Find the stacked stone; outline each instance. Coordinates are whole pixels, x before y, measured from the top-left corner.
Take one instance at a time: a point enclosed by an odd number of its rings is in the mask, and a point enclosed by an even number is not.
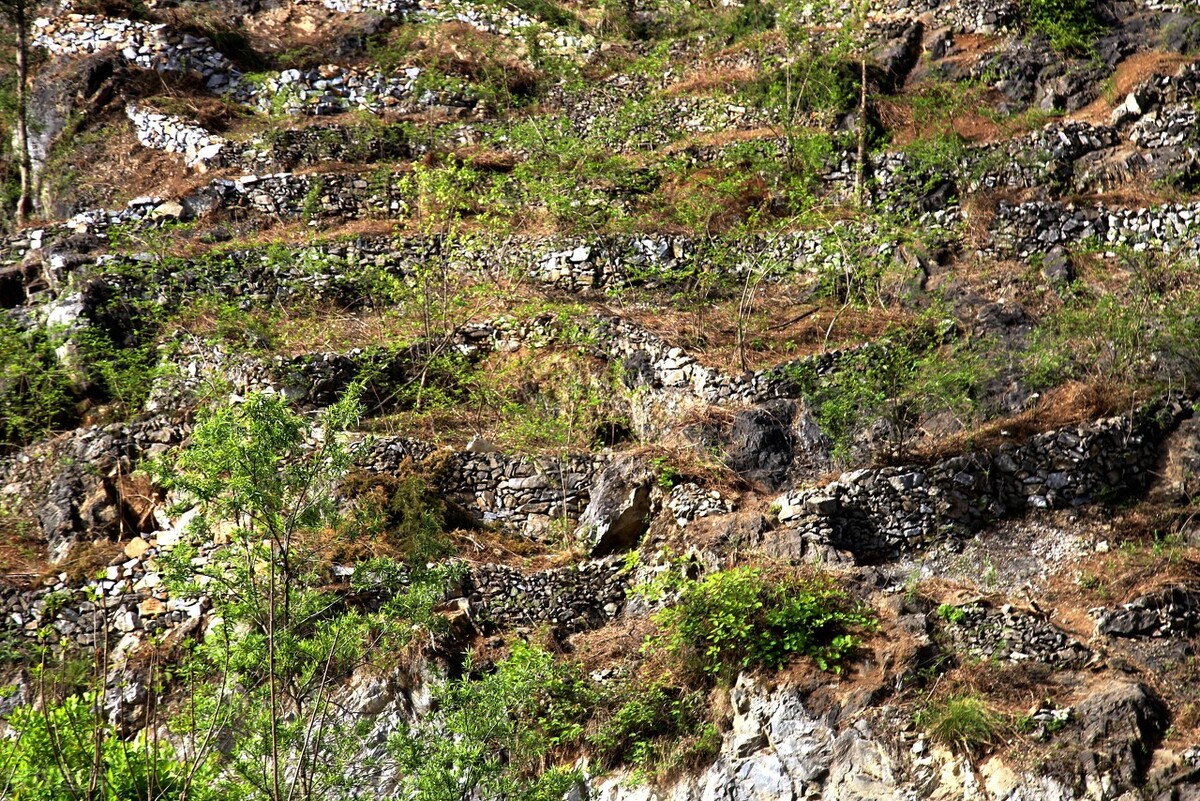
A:
[[[208,608],[208,598],[171,598],[161,580],[155,559],[160,552],[156,541],[135,536],[97,577],[77,585],[70,583],[65,572],[48,578],[38,587],[30,589],[0,588],[0,635],[34,638],[61,649],[92,648],[107,642],[110,650],[123,635],[160,635],[182,624],[199,619]],[[208,545],[195,560],[202,564],[214,546]]]
[[[544,542],[562,538],[562,527],[572,528],[590,499],[590,488],[608,460],[606,456],[584,454],[561,457],[522,457],[496,453],[456,453],[441,477],[440,489],[486,523],[496,523]]]
[[[224,138],[211,134],[200,126],[191,124],[176,116],[161,113],[131,103],[126,108],[126,113],[133,125],[135,134],[142,145],[149,148],[183,155],[187,166],[204,170],[222,166],[222,153],[228,143]]]
[[[600,343],[599,349],[610,357],[628,361],[638,356],[647,367],[644,378],[652,387],[689,393],[709,403],[745,402],[754,403],[777,398],[796,397],[800,392],[795,376],[807,374],[822,376],[836,371],[848,356],[873,345],[852,349],[829,351],[734,377],[702,365],[680,348],[671,346],[655,334],[618,317],[599,320],[595,330]]]
[[[545,104],[547,110],[561,112],[575,133],[602,141],[610,147],[625,152],[661,148],[689,134],[702,134],[725,130],[752,130],[769,126],[774,122],[766,112],[719,98],[680,94],[656,97],[650,105],[642,110],[636,123],[616,129],[612,121],[620,119],[632,97],[643,97],[666,87],[660,82],[652,82],[644,75],[617,74],[581,93],[564,86],[551,90]]]
[[[164,24],[143,22],[72,13],[59,20],[40,18],[33,22],[33,46],[47,49],[54,56],[117,50],[126,59],[141,68],[162,71],[197,70],[210,88],[217,89],[228,85],[240,75],[232,63],[205,38],[173,32]]]
[[[87,15],[69,14],[61,20],[37,19],[34,25],[34,44],[58,55],[118,50],[122,57],[141,68],[162,71],[198,71],[210,90],[222,92],[265,113],[335,114],[356,108],[372,111],[407,111],[420,106],[471,107],[473,99],[451,91],[427,91],[418,98],[413,91],[421,69],[411,66],[394,75],[328,64],[312,70],[285,70],[255,83],[247,80],[207,38],[171,32],[165,25]]]
[[[354,108],[375,112],[392,111],[405,114],[419,106],[471,107],[474,101],[464,94],[447,90],[428,90],[418,97],[414,90],[421,71],[419,67],[409,67],[394,75],[334,65],[325,65],[309,70],[289,69],[270,76],[258,83],[241,80],[229,89],[234,99],[252,106],[261,112],[320,115],[338,114]]]
[[[561,538],[563,528],[571,529],[590,499],[590,487],[609,460],[608,456],[585,454],[578,455],[529,457],[504,454],[485,446],[462,452],[447,452],[447,461],[439,464],[436,471],[438,490],[459,504],[481,522],[497,524],[539,540]],[[419,465],[439,453],[434,446],[414,440],[390,438],[374,442],[358,459],[360,466],[377,472],[394,473],[407,461]]]
[[[856,470],[823,487],[786,494],[777,500],[780,521],[805,542],[849,551],[862,561],[875,561],[928,546],[940,539],[964,535],[995,519],[1029,509],[1067,508],[1143,490],[1151,478],[1161,439],[1189,412],[1179,402],[1153,402],[1130,416],[1104,419],[1089,427],[1068,428],[1037,435],[1021,445],[1007,444],[992,452],[961,455],[929,465]]]
[[[482,565],[471,570],[469,600],[474,618],[485,625],[504,627],[534,627],[546,624],[572,631],[598,627],[615,618],[623,607],[628,584],[621,560],[609,558],[527,574],[517,569],[501,565]]]
[[[1193,144],[1197,135],[1197,126],[1200,121],[1200,116],[1190,104],[1172,104],[1150,112],[1138,119],[1131,127],[1128,134],[1130,141],[1139,146],[1148,149],[1174,147]]]
[[[961,619],[945,626],[957,652],[964,652],[982,660],[997,660],[1015,663],[1032,660],[1060,667],[1077,666],[1087,661],[1092,656],[1086,647],[1039,615],[1019,610],[1008,604],[995,611],[978,603],[958,608]]]
[[[954,3],[937,5],[939,21],[956,31],[961,33],[991,35],[1011,32],[1018,26],[1021,18],[1019,3],[1012,0],[959,0]]]
[[[732,501],[721,496],[718,491],[704,488],[692,482],[686,482],[677,485],[672,488],[666,500],[666,506],[678,526],[685,527],[693,521],[704,517],[732,512],[734,505]]]
[[[1103,205],[1088,206],[1038,201],[1015,204],[1001,201],[996,212],[991,248],[1001,255],[1028,258],[1034,254],[1044,253],[1056,245],[1068,246],[1089,239],[1108,246],[1127,246],[1136,251],[1144,251],[1153,247],[1167,250],[1200,247],[1200,228],[1197,224],[1200,203],[1178,203],[1146,208],[1122,208]]]
[[[400,129],[393,127],[326,125],[311,125],[301,128],[276,130],[267,135],[257,137],[237,152],[226,152],[226,163],[252,173],[291,170],[299,166],[309,166],[331,161],[389,161],[409,158],[424,151],[424,145],[409,142]]]
[[[417,7],[417,3],[412,0],[321,0],[321,4],[332,11],[352,14],[372,12],[382,14],[386,16],[393,16]]]
[[[592,34],[574,34],[555,29],[513,7],[505,6],[478,5],[460,0],[421,0],[415,16],[446,22],[462,22],[484,32],[506,37],[523,39],[532,31],[537,38],[538,45],[543,52],[564,56],[583,56],[594,50],[598,44]],[[346,0],[322,0],[327,3],[332,2],[346,2]]]
[[[345,220],[373,216],[398,216],[406,209],[404,194],[390,175],[381,178],[360,174],[334,173],[300,175],[285,172],[265,175],[248,175],[233,179],[215,179],[205,194],[195,193],[195,202],[210,201],[216,206],[243,209],[259,213],[292,217],[335,216]]]

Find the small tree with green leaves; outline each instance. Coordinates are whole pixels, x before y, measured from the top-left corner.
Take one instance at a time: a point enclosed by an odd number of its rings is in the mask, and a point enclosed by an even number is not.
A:
[[[279,800],[324,798],[338,788],[360,741],[355,723],[331,716],[330,692],[371,653],[379,650],[395,652],[438,624],[431,608],[442,599],[447,568],[417,574],[401,569],[388,573],[379,564],[364,573],[377,579],[369,589],[391,597],[377,613],[359,611],[327,587],[321,537],[338,529],[338,487],[353,459],[341,433],[358,418],[358,387],[323,414],[317,427],[295,412],[280,397],[253,393],[242,402],[209,412],[171,464],[159,466],[160,481],[198,509],[185,539],[164,556],[163,575],[176,596],[207,594],[213,600],[215,623],[192,661],[196,697],[184,729],[196,754],[212,748],[216,733],[237,743],[222,760],[223,774],[233,797]],[[226,544],[202,557],[215,538]]]
[[[581,740],[584,725],[596,701],[595,692],[576,665],[556,662],[552,654],[517,641],[509,658],[481,677],[446,683],[436,693],[436,712],[424,720],[398,730],[390,742],[401,771],[401,797],[422,801],[468,801],[502,799],[506,801],[559,801],[582,777],[578,770],[556,763],[555,750]],[[468,674],[476,667],[468,662]]]

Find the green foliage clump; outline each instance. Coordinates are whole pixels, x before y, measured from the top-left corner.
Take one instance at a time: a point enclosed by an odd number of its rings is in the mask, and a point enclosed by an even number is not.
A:
[[[187,763],[178,759],[167,742],[150,742],[143,731],[132,742],[124,742],[101,714],[101,706],[95,693],[69,696],[59,703],[48,702],[42,710],[21,705],[6,720],[15,736],[0,739],[0,796],[15,801],[55,801],[80,798],[143,799],[204,801],[221,797],[212,791],[213,770],[210,762]]]
[[[593,753],[602,764],[611,767],[627,763],[641,770],[654,770],[666,764],[693,764],[716,755],[721,741],[720,732],[708,718],[708,700],[701,690],[683,688],[665,678],[647,681],[640,679],[621,684],[616,690],[612,711],[586,739]]]
[[[943,603],[938,606],[936,612],[939,617],[949,623],[954,624],[960,624],[966,619],[967,613],[963,608],[947,603]]]
[[[1052,47],[1062,52],[1082,55],[1094,52],[1096,37],[1105,29],[1097,14],[1093,0],[1022,0],[1022,10],[1026,23],[1031,30],[1048,38]]]
[[[969,754],[975,754],[997,743],[1008,726],[1005,716],[979,695],[965,694],[951,696],[929,703],[916,717],[917,724],[926,730],[931,738],[947,746]]]
[[[656,614],[655,620],[662,630],[657,641],[670,652],[682,655],[687,668],[711,676],[728,678],[741,670],[760,667],[778,671],[799,656],[811,657],[821,669],[839,672],[843,661],[861,641],[853,632],[874,627],[874,617],[828,578],[817,576],[805,577],[789,571],[771,571],[756,567],[742,567],[712,573],[697,581],[687,580],[679,590],[677,601]]]
[[[1074,286],[1062,308],[1046,316],[1031,336],[1022,362],[1029,385],[1038,390],[1072,379],[1084,379],[1123,385],[1193,386],[1200,375],[1200,317],[1197,292],[1186,284],[1179,286],[1136,286],[1127,298],[1106,294],[1097,297],[1081,285]],[[1170,282],[1191,280],[1186,272],[1173,276]]]
[[[345,602],[325,580],[330,537],[338,531],[337,487],[352,462],[341,433],[359,416],[356,387],[322,417],[323,434],[317,447],[310,447],[312,426],[277,396],[251,394],[239,405],[223,407],[203,415],[187,447],[156,468],[160,481],[198,509],[185,539],[161,557],[161,575],[173,594],[211,597],[216,625],[187,663],[198,696],[181,728],[195,749],[209,745],[202,732],[220,731],[238,745],[221,758],[221,789],[235,798],[281,798],[298,790],[306,798],[339,788],[363,733],[350,721],[332,719],[330,688],[376,653],[400,654],[421,638],[443,630],[445,621],[434,612],[456,567],[449,565],[419,570],[378,559],[365,566],[359,585],[384,599],[380,608],[370,613]],[[201,543],[212,541],[218,529],[228,544],[210,554],[201,567],[195,564]]]
[[[35,440],[51,430],[71,422],[74,415],[74,402],[71,377],[55,355],[53,343],[43,328],[23,331],[10,323],[0,324],[0,447],[13,447]]]
[[[550,801],[561,798],[583,778],[578,770],[556,764],[555,750],[576,743],[582,735],[584,723],[597,700],[593,689],[574,664],[557,662],[551,653],[517,642],[510,656],[479,677],[470,676],[474,666],[468,665],[468,677],[442,686],[436,693],[436,712],[418,722],[402,727],[389,742],[399,764],[403,796],[418,801],[458,801],[465,798],[503,798],[518,801]]]
[[[354,471],[350,475],[341,489],[354,500],[355,513],[348,522],[346,536],[351,539],[373,539],[402,563],[418,569],[453,554],[454,548],[446,530],[449,517],[456,527],[471,527],[473,523],[465,512],[453,507],[433,490],[425,477],[414,473],[402,476]]]
[[[975,406],[973,396],[989,368],[967,344],[936,346],[928,340],[929,332],[897,332],[876,346],[847,352],[840,359],[836,370],[819,377],[810,363],[802,363],[791,368],[791,376],[804,396],[815,408],[814,415],[823,432],[832,440],[834,457],[847,458],[855,438],[866,426],[881,418],[887,423],[890,448],[895,459],[903,457],[911,425],[921,414],[946,411],[961,415],[971,414]]]

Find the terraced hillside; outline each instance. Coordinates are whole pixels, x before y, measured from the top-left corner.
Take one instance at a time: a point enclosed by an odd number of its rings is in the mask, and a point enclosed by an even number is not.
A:
[[[1200,400],[1200,11],[1187,4],[1082,0],[967,0],[699,3],[665,0],[71,0],[39,6],[0,2],[14,56],[24,20],[29,80],[7,67],[0,89],[6,230],[0,239],[0,713],[0,797],[23,799],[733,800],[737,799],[1200,799],[1200,422],[1192,417]]]

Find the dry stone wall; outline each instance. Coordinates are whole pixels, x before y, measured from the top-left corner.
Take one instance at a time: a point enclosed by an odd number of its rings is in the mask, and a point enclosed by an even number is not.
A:
[[[629,584],[628,575],[619,559],[607,558],[534,573],[524,573],[518,569],[500,565],[480,565],[471,571],[468,595],[474,620],[486,627],[531,627],[546,624],[568,631],[577,631],[601,626],[615,618],[623,608]]]
[[[34,642],[65,651],[105,647],[108,651],[125,650],[144,636],[167,637],[167,642],[207,626],[211,602],[208,596],[172,598],[161,578],[158,556],[174,547],[174,541],[136,538],[130,541],[97,578],[74,585],[65,573],[49,577],[38,588],[0,587],[0,643],[13,650]],[[486,629],[548,625],[568,631],[580,631],[600,626],[616,617],[623,608],[629,581],[621,561],[609,558],[539,571],[524,571],[501,565],[478,565],[467,567],[463,580],[447,587],[445,601],[464,599],[475,626]],[[221,546],[202,542],[193,561],[203,569]],[[353,574],[353,567],[340,571],[343,578]]]
[[[131,103],[125,110],[134,128],[135,134],[142,145],[149,148],[183,155],[188,167],[207,169],[222,166],[222,154],[228,144],[224,138],[211,134],[200,126],[191,124],[179,117],[160,113]]]
[[[1104,419],[1089,427],[1066,428],[1037,435],[1021,445],[1005,445],[993,451],[961,455],[932,464],[856,470],[823,487],[786,494],[777,500],[780,521],[804,542],[851,552],[859,560],[870,562],[912,551],[949,537],[963,536],[998,518],[1031,509],[1064,508],[1120,497],[1144,490],[1151,479],[1161,441],[1191,410],[1176,401],[1160,401],[1146,405],[1134,415]]]
[[[449,91],[425,91],[418,97],[414,87],[422,71],[415,66],[391,74],[327,64],[310,70],[291,69],[261,76],[244,76],[207,38],[175,32],[163,23],[151,23],[72,13],[58,19],[39,18],[34,22],[33,43],[57,56],[113,51],[138,67],[157,71],[198,72],[208,88],[267,113],[337,114],[352,109],[401,112],[427,106],[470,107],[474,102],[462,94]]]
[[[590,499],[590,489],[611,457],[591,454],[528,457],[502,454],[484,446],[485,452],[455,452],[436,471],[438,488],[483,523],[496,524],[538,540],[549,542],[559,540],[570,531]],[[407,459],[419,464],[436,452],[419,442],[390,439],[375,441],[361,460],[362,466],[379,472],[396,472]]]
[[[1079,666],[1092,655],[1086,647],[1048,621],[1045,616],[1018,609],[1007,603],[995,610],[983,604],[972,604],[957,608],[955,620],[945,626],[956,652],[969,654],[979,659],[1004,661],[1015,663],[1032,660],[1061,667]]]

